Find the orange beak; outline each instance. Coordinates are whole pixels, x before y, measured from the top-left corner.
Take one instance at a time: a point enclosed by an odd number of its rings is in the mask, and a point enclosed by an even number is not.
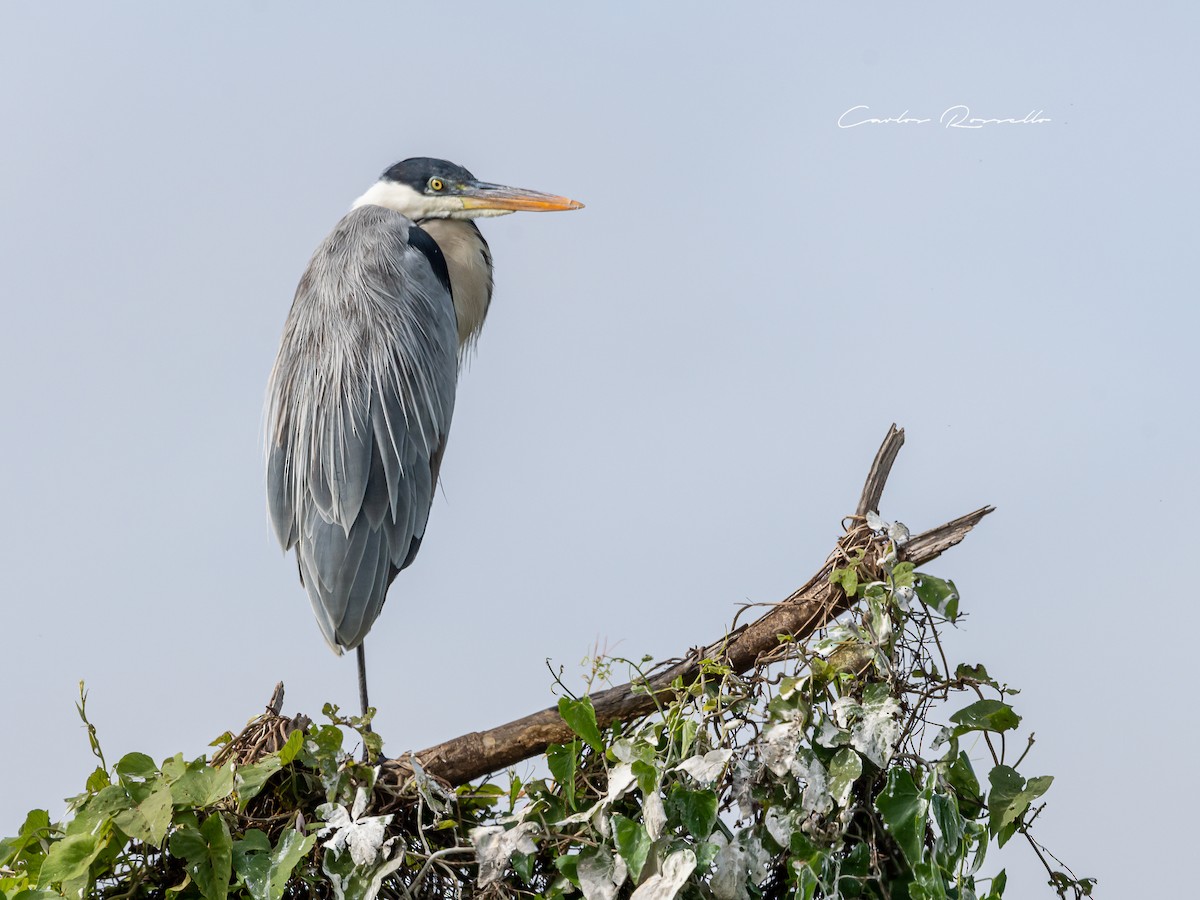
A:
[[[480,182],[473,182],[462,185],[456,193],[462,198],[463,209],[490,209],[510,211],[563,211],[583,208],[584,204],[568,198],[536,191]]]

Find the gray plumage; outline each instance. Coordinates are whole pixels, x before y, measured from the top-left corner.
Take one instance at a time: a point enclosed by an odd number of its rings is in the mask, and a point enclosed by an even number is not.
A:
[[[318,248],[298,288],[270,384],[268,483],[269,511],[283,548],[297,547],[300,572],[322,632],[335,651],[354,648],[362,641],[381,609],[387,589],[396,573],[412,561],[424,532],[453,411],[458,351],[457,324],[451,294],[438,280],[426,256],[409,244],[409,231],[416,226],[399,212],[368,204],[350,212]]]
[[[298,286],[268,390],[267,453],[268,509],[277,537],[285,550],[296,548],[300,574],[324,637],[335,652],[359,647],[360,689],[364,712],[368,709],[362,642],[381,610],[388,589],[397,573],[412,562],[424,536],[453,412],[458,360],[482,327],[492,296],[492,263],[487,244],[472,219],[520,210],[576,209],[582,205],[563,197],[479,182],[467,170],[442,160],[415,158],[394,165],[356,203],[315,252]]]

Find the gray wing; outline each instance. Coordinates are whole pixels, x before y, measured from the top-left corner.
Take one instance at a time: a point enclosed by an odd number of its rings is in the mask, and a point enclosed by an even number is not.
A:
[[[380,611],[391,580],[415,558],[426,524],[453,410],[457,363],[457,327],[445,263],[432,239],[398,212],[365,205],[349,213],[316,251],[297,289],[269,386],[267,487],[269,513],[283,548],[296,547],[301,577],[326,640],[337,653],[360,645]]]

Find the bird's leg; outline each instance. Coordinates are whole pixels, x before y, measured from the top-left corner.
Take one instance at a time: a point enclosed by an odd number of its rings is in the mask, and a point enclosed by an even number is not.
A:
[[[367,715],[369,707],[366,672],[364,642],[360,642],[357,649],[358,678],[361,707],[363,717]],[[369,762],[368,749],[364,740],[363,753],[363,762]],[[365,731],[372,731],[371,727],[368,722],[365,727]]]

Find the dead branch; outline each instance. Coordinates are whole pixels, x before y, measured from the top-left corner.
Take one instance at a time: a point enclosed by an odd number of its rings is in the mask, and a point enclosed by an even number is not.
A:
[[[677,678],[686,686],[698,678],[702,659],[722,659],[739,673],[750,670],[759,659],[777,648],[783,639],[803,640],[853,605],[842,589],[829,583],[830,572],[860,548],[866,553],[859,571],[880,572],[880,542],[875,540],[864,519],[866,512],[876,511],[891,469],[904,440],[904,432],[893,424],[883,442],[869,472],[854,516],[848,517],[847,531],[821,568],[804,585],[757,620],[726,635],[643,681],[627,683],[590,695],[600,726],[645,715],[656,709],[655,694],[670,690]],[[410,760],[414,757],[427,772],[457,786],[544,752],[550,743],[567,743],[574,737],[555,706],[488,730],[463,735],[430,748],[386,762],[383,780],[397,786],[413,774]],[[901,551],[902,558],[922,566],[961,541],[993,507],[987,506],[911,538]]]

